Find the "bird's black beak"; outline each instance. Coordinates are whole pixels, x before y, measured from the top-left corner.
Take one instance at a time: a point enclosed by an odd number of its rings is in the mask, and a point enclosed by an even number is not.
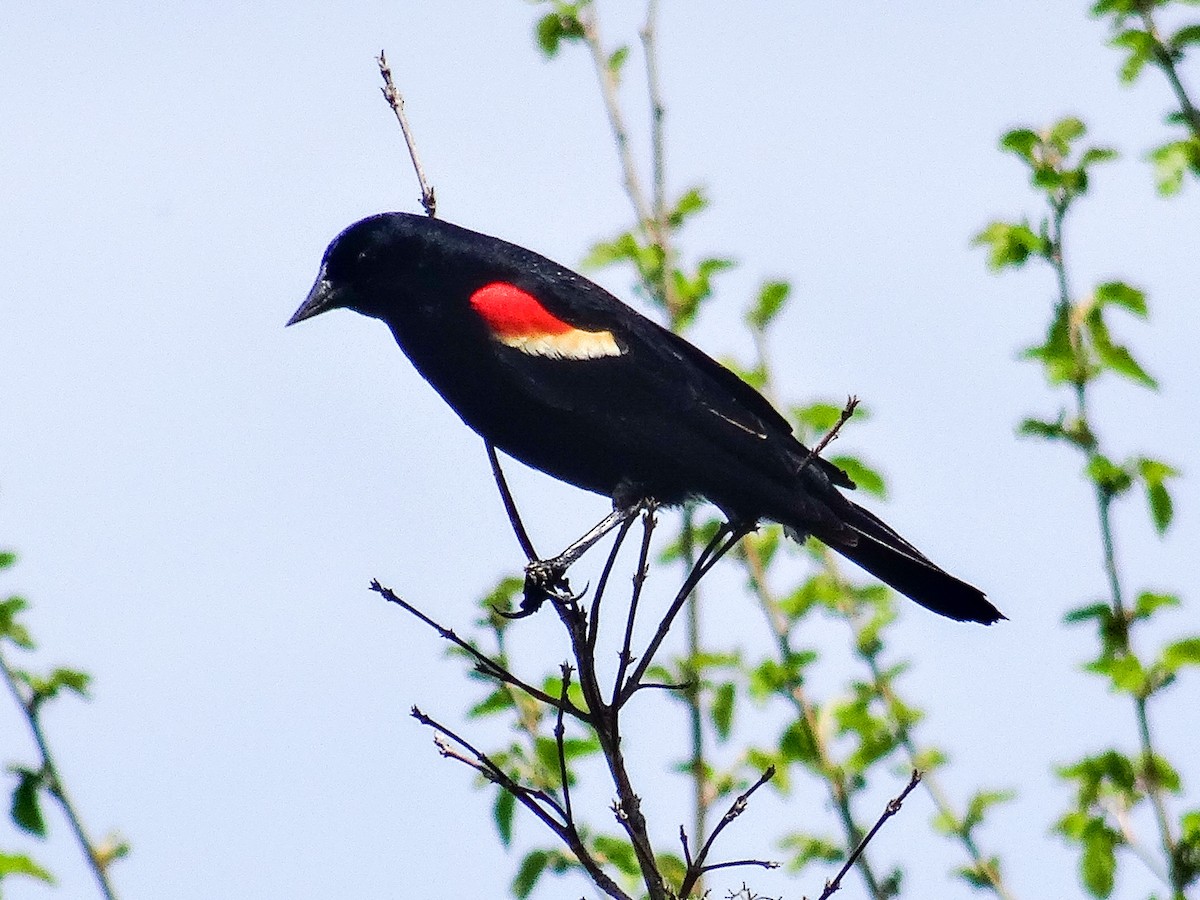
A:
[[[324,312],[345,305],[342,301],[344,292],[332,283],[327,277],[323,268],[306,298],[287,323],[290,326]]]

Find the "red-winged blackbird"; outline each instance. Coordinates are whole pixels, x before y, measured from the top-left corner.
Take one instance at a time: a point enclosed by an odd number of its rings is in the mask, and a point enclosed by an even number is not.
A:
[[[506,453],[565,482],[612,497],[618,506],[649,498],[668,505],[705,497],[735,522],[778,521],[801,535],[812,535],[923,606],[957,620],[991,623],[1003,617],[980,590],[946,573],[874,515],[845,498],[837,489],[855,486],[841,469],[808,453],[785,420],[755,389],[685,340],[644,317],[589,280],[527,249],[441,221],[413,214],[389,213],[366,218],[343,231],[327,248],[317,281],[289,325],[338,307],[384,320],[415,367],[473,430]]]

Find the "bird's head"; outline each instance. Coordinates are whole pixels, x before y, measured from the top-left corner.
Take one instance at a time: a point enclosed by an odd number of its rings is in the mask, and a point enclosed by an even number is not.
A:
[[[439,251],[440,231],[453,226],[422,216],[405,213],[384,213],[366,218],[351,225],[335,238],[325,252],[318,276],[306,299],[286,324],[291,325],[332,309],[345,308],[373,317],[381,317],[424,267]]]

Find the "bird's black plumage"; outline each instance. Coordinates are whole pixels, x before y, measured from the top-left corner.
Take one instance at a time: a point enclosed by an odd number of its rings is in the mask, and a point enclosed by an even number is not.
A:
[[[685,340],[644,317],[589,280],[527,249],[441,221],[413,214],[389,213],[366,218],[343,231],[327,248],[315,286],[289,325],[333,308],[347,308],[384,321],[417,369],[472,429],[510,455],[561,480],[624,502],[647,497],[669,505],[702,496],[739,521],[773,520],[817,538],[927,608],[955,619],[991,623],[1002,617],[982,592],[940,569],[877,517],[845,498],[838,489],[854,485],[839,468],[815,457],[795,438],[787,421],[755,389]]]

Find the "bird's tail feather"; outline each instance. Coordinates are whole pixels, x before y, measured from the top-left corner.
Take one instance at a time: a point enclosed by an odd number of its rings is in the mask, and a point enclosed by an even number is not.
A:
[[[846,500],[848,509],[838,510],[846,524],[858,539],[850,543],[843,538],[826,541],[832,548],[899,592],[932,611],[956,620],[991,624],[1006,617],[987,600],[982,591],[942,570],[880,519],[856,504]]]

